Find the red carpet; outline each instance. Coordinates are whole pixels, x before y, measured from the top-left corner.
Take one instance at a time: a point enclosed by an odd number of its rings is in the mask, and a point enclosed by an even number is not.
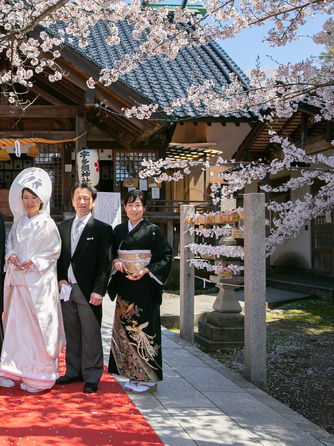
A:
[[[0,445],[31,446],[67,446],[86,445],[103,446],[107,445],[118,446],[162,446],[163,444],[136,407],[113,376],[105,371],[100,382],[98,392],[94,394],[87,395],[82,392],[84,383],[74,383],[64,386],[56,385],[52,390],[34,394],[29,393],[21,390],[17,381],[15,387],[7,389],[0,386]],[[65,374],[62,366],[61,375]]]

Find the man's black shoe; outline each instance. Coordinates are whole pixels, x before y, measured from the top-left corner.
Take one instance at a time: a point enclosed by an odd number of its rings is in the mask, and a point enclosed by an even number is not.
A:
[[[70,377],[69,377],[65,375],[64,376],[60,377],[56,380],[56,384],[59,384],[64,385],[69,384],[75,382],[82,382],[84,381],[82,376]]]
[[[98,390],[98,384],[96,383],[86,382],[84,388],[84,393],[89,393],[87,394],[94,393]]]

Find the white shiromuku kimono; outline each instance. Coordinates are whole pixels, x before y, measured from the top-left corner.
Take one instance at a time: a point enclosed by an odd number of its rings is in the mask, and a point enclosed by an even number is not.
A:
[[[6,273],[4,291],[4,312],[3,321],[5,334],[0,363],[0,375],[13,379],[19,379],[29,386],[41,389],[48,389],[52,387],[59,376],[59,354],[65,346],[65,337],[58,288],[56,265],[61,249],[61,240],[55,223],[50,216],[45,213],[41,213],[29,219],[26,215],[14,222],[7,241],[6,252],[6,261],[12,253],[16,253],[21,264],[29,258],[33,263],[27,270],[18,270],[12,263],[7,262],[5,267]]]

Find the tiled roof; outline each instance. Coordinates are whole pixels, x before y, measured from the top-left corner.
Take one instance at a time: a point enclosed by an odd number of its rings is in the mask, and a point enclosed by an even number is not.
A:
[[[235,72],[244,83],[249,84],[246,76],[227,54],[215,41],[211,40],[207,45],[193,46],[182,49],[174,60],[170,60],[162,56],[156,56],[144,62],[129,73],[121,76],[120,81],[136,91],[142,96],[153,102],[157,103],[161,106],[168,106],[172,100],[185,96],[189,87],[195,84],[199,85],[203,80],[212,79],[216,86],[216,91],[219,91],[219,87],[227,83],[229,79],[229,74]],[[75,39],[69,46],[100,68],[105,67],[112,68],[115,62],[121,59],[128,53],[133,51],[140,43],[133,38],[131,27],[127,21],[117,23],[121,44],[112,46],[105,43],[109,32],[106,26],[101,20],[92,29],[88,39],[89,45],[82,50]],[[206,116],[204,106],[187,105],[174,111],[173,118],[193,118]],[[238,114],[225,116],[229,118],[251,117],[247,114]]]

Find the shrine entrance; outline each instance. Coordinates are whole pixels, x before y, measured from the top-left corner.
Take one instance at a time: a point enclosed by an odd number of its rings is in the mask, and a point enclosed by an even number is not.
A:
[[[33,158],[24,153],[19,157],[12,153],[10,155],[10,160],[0,163],[0,211],[6,216],[11,216],[11,214],[8,202],[9,189],[13,181],[22,170],[31,167],[38,167],[46,171],[49,175],[52,182],[51,213],[55,213],[62,212],[63,201],[62,178],[62,144],[39,144],[38,149],[40,153],[37,157]]]

